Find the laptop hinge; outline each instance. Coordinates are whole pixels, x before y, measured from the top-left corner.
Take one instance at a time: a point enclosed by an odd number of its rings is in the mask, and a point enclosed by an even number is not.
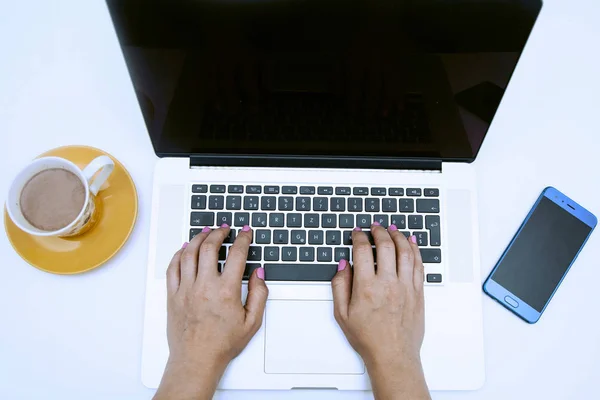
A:
[[[344,169],[415,170],[441,172],[442,168],[442,160],[435,158],[404,158],[382,157],[340,157],[318,156],[293,156],[271,155],[225,155],[205,154],[190,156],[190,167],[273,167],[296,168],[321,168]]]

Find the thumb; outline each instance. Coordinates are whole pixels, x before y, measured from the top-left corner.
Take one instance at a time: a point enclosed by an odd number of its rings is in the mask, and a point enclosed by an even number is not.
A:
[[[346,319],[348,315],[348,309],[350,301],[352,286],[351,288],[352,280],[352,272],[349,263],[343,259],[338,263],[338,271],[332,280],[332,288],[334,304],[334,315],[339,324],[340,319]]]
[[[248,287],[248,292],[245,305],[246,313],[246,323],[250,325],[257,330],[261,326],[268,295],[268,289],[264,280],[264,268],[256,268],[253,272],[249,280]]]

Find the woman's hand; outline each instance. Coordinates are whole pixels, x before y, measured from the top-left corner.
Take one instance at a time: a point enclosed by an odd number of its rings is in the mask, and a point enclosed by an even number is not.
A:
[[[363,358],[371,379],[375,397],[381,400],[395,398],[430,399],[422,371],[420,351],[424,336],[424,295],[423,291],[424,273],[422,259],[414,236],[408,239],[392,225],[387,230],[376,224],[371,227],[377,251],[377,265],[375,269],[372,247],[366,235],[357,228],[353,233],[353,270],[344,259],[339,263],[338,272],[332,282],[335,318],[352,346]]]
[[[187,399],[211,399],[221,377],[230,361],[242,351],[261,326],[268,292],[264,279],[264,269],[256,269],[249,280],[248,293],[245,307],[241,300],[241,284],[252,236],[249,226],[244,227],[232,245],[222,274],[217,270],[219,249],[231,230],[225,225],[215,230],[206,228],[187,245],[175,254],[167,270],[167,284],[168,302],[167,331],[170,353],[169,360],[156,399],[168,398]]]

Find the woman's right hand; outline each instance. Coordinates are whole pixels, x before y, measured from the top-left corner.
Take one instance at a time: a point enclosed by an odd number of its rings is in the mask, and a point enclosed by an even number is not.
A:
[[[352,346],[364,360],[371,379],[376,399],[408,398],[413,399],[430,399],[421,366],[420,351],[424,335],[424,273],[422,260],[414,235],[408,239],[393,225],[386,229],[378,225],[372,225],[372,233],[377,251],[377,268],[375,269],[372,247],[366,235],[358,229],[353,232],[353,269],[344,259],[340,262],[337,273],[332,282],[335,318]]]

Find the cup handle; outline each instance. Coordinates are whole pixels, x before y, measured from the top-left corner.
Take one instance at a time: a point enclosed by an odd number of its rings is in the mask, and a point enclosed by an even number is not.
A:
[[[114,163],[110,157],[106,156],[99,156],[93,160],[85,168],[82,172],[89,185],[90,192],[95,196],[99,191],[101,186],[103,185],[114,170]],[[99,174],[94,179],[93,178],[95,174]]]

